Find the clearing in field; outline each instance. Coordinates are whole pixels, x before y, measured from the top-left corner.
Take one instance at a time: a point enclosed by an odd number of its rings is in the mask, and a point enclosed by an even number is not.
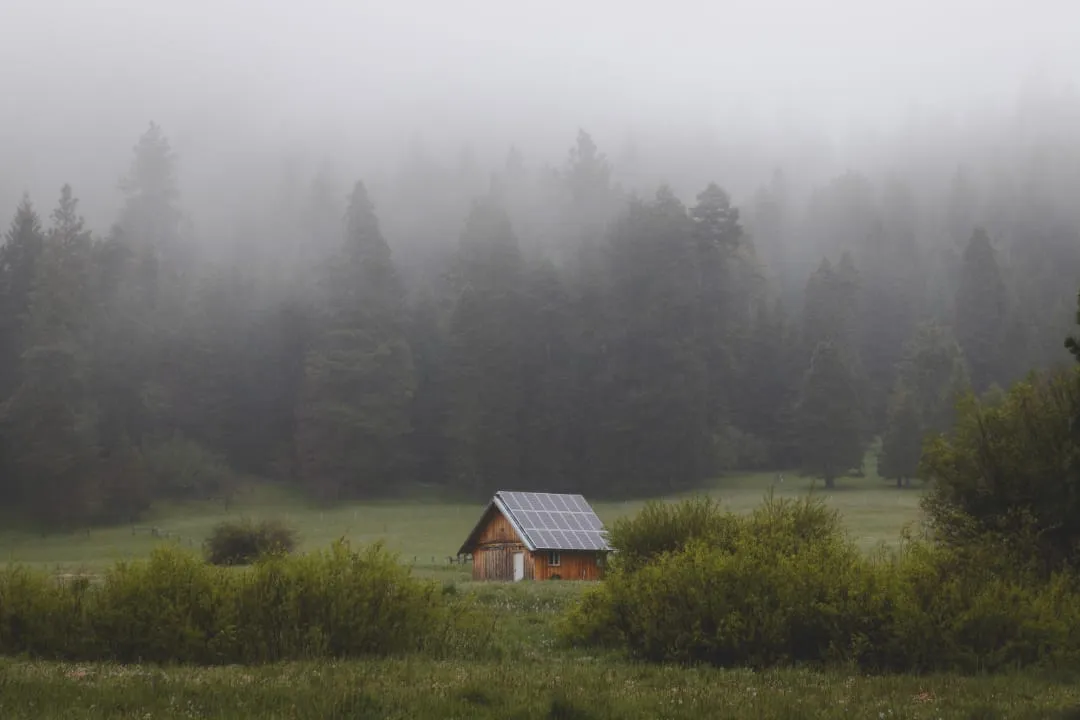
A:
[[[419,499],[413,502],[368,502],[342,505],[328,509],[316,506],[290,492],[260,486],[238,497],[227,512],[220,503],[199,503],[162,507],[134,526],[128,525],[45,535],[19,530],[0,531],[0,562],[17,563],[65,572],[98,572],[115,562],[145,557],[153,547],[169,540],[198,549],[217,522],[244,517],[254,519],[281,517],[298,530],[301,551],[327,547],[333,541],[344,537],[355,546],[381,541],[421,572],[461,581],[470,577],[471,568],[449,562],[483,510],[483,503],[450,503]],[[877,477],[870,461],[866,477],[840,480],[836,489],[826,491],[816,482],[790,474],[762,473],[723,477],[701,491],[721,500],[725,506],[740,513],[758,505],[771,486],[778,497],[798,497],[812,490],[840,512],[854,540],[867,551],[882,542],[890,545],[898,541],[903,526],[919,519],[919,489],[899,489]],[[604,524],[640,510],[645,501],[590,503]]]

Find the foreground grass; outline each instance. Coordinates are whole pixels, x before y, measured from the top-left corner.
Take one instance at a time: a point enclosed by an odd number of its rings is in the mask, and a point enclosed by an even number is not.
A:
[[[201,503],[161,508],[134,528],[130,525],[44,535],[18,530],[0,530],[0,563],[19,563],[57,571],[98,573],[115,562],[146,557],[155,546],[170,541],[197,549],[219,521],[244,517],[255,519],[282,517],[298,529],[302,551],[324,548],[342,536],[357,546],[381,540],[421,574],[452,582],[467,579],[470,569],[448,562],[479,518],[483,505],[426,501],[347,504],[329,509],[314,507],[293,495],[263,487],[239,497],[227,512],[220,503]],[[895,543],[904,524],[918,519],[918,490],[899,490],[871,474],[866,477],[840,480],[836,491],[817,490],[830,506],[839,510],[854,540],[866,550],[880,542]],[[788,475],[778,484],[774,473],[726,476],[704,490],[735,511],[747,511],[758,505],[771,485],[780,498],[804,495],[811,489],[811,480]],[[593,504],[604,522],[639,511],[644,501]],[[157,526],[168,539],[152,535],[148,528]]]
[[[410,659],[344,663],[288,664],[257,668],[162,668],[0,661],[0,716],[7,719],[190,718],[401,718],[598,719],[671,718],[886,718],[902,720],[952,718],[975,720],[1080,717],[1067,711],[1080,705],[1080,686],[1026,675],[985,678],[930,677],[865,677],[852,674],[790,670],[761,672],[641,666],[596,658],[567,656],[535,666],[527,663],[477,662],[441,662]]]

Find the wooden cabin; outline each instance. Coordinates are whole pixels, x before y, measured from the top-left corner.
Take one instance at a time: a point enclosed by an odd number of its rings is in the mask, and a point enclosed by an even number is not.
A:
[[[459,555],[472,555],[472,580],[520,581],[525,580],[596,580],[601,577],[605,556],[610,551],[600,519],[581,495],[500,491],[489,501],[476,525],[459,551]]]

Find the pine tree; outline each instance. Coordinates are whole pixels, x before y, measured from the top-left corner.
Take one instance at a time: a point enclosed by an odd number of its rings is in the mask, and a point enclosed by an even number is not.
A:
[[[969,389],[970,385],[967,368],[960,347],[945,327],[933,321],[918,325],[913,336],[906,345],[903,357],[898,364],[898,381],[911,396],[911,401],[926,429],[933,432],[944,432],[952,426],[955,407],[959,395]]]
[[[160,126],[152,121],[133,149],[134,154],[128,173],[120,180],[120,188],[125,197],[119,223],[126,237],[139,246],[151,249],[154,258],[160,261],[164,255],[176,250],[180,234],[181,214],[177,206],[178,192],[176,173],[176,157]]]
[[[772,305],[763,304],[758,310],[752,331],[740,349],[739,371],[733,389],[733,420],[740,429],[766,444],[774,467],[793,467],[798,460],[794,414],[800,390],[800,375],[807,367],[799,355],[791,350],[798,345],[797,330],[789,320],[782,303],[776,302]]]
[[[444,430],[447,422],[448,384],[447,372],[448,358],[447,340],[443,316],[433,294],[425,293],[411,309],[409,328],[409,341],[412,352],[417,384],[411,411],[411,444],[418,481],[429,484],[444,485],[448,482],[446,437]]]
[[[851,371],[840,348],[825,341],[815,350],[810,367],[805,376],[798,407],[798,433],[802,472],[823,479],[827,488],[835,487],[835,479],[850,470],[862,466],[864,445],[861,429],[861,403]]]
[[[955,332],[970,369],[972,385],[975,392],[983,392],[993,383],[1003,381],[1002,364],[1004,334],[1007,315],[1006,288],[989,237],[983,229],[976,229],[963,253],[963,263],[956,298]]]
[[[447,464],[455,486],[464,492],[481,497],[521,480],[522,474],[524,391],[522,371],[525,359],[523,300],[524,275],[523,262],[515,235],[505,211],[490,199],[476,201],[465,224],[455,261],[453,288],[457,294],[449,320],[447,355],[448,390],[445,435],[447,439]]]
[[[100,497],[96,483],[99,471],[96,438],[96,416],[88,375],[89,310],[92,306],[92,285],[91,240],[78,211],[70,186],[64,185],[58,206],[51,216],[54,224],[45,238],[29,300],[25,349],[22,354],[18,386],[1,411],[9,439],[14,469],[21,482],[22,496],[33,516],[43,522],[67,525],[96,513]]]
[[[667,492],[692,486],[710,470],[709,450],[712,440],[709,388],[700,329],[699,267],[693,225],[684,206],[663,186],[652,203],[635,202],[616,225],[606,252],[612,313],[603,369],[601,430],[591,451],[602,460],[592,469],[609,492],[641,494],[660,489]]]
[[[415,390],[413,363],[406,337],[404,292],[363,183],[355,184],[346,213],[344,244],[325,272],[325,314],[306,359],[297,423],[297,451],[301,481],[321,499],[379,494],[391,492],[407,473],[410,404]]]
[[[16,382],[20,355],[24,340],[23,334],[37,264],[43,248],[44,239],[40,220],[28,196],[23,196],[0,250],[0,402],[10,394]]]
[[[582,489],[576,483],[569,455],[568,421],[574,405],[574,348],[572,342],[569,296],[554,266],[549,263],[538,263],[535,267],[527,268],[524,286],[523,308],[522,423],[522,480],[525,486],[554,492],[575,491]]]
[[[698,280],[698,300],[694,315],[697,319],[698,344],[708,376],[706,395],[709,404],[707,426],[710,435],[718,432],[727,424],[733,381],[735,376],[733,355],[734,305],[738,298],[732,297],[734,282],[732,270],[733,256],[744,238],[738,210],[732,206],[728,194],[714,183],[710,183],[697,197],[697,204],[689,211],[693,224],[697,270],[691,275]]]
[[[881,451],[877,461],[878,473],[882,478],[895,479],[899,488],[916,476],[922,448],[922,423],[913,397],[901,386],[894,394],[889,414],[887,427],[883,437]]]

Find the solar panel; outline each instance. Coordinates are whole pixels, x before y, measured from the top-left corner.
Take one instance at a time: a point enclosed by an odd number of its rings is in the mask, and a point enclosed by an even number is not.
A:
[[[500,492],[496,495],[511,515],[514,522],[536,549],[549,550],[609,550],[603,534],[603,525],[592,509],[581,495],[515,492]]]

